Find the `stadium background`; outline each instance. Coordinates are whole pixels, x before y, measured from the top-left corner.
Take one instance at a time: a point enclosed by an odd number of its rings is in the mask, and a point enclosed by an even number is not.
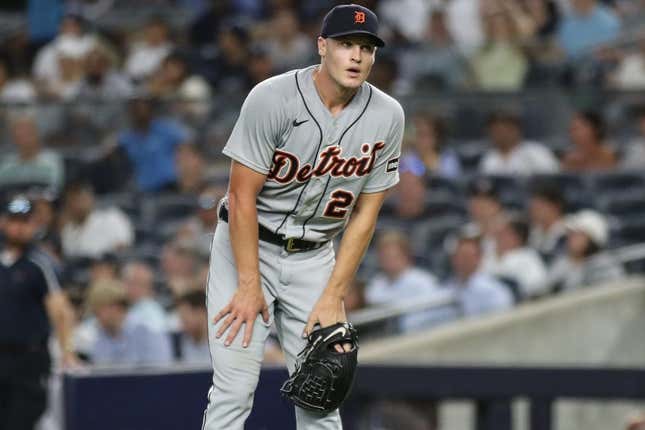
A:
[[[423,364],[617,366],[643,367],[643,289],[638,277],[645,269],[645,166],[645,3],[639,0],[375,0],[359,2],[379,13],[388,47],[379,51],[370,81],[398,99],[406,109],[407,124],[401,168],[402,182],[385,205],[375,241],[365,259],[348,302],[353,320],[362,326],[367,360],[397,364],[395,358]],[[178,347],[186,337],[199,338],[200,327],[187,328],[187,322],[204,316],[198,305],[177,312],[179,299],[203,290],[217,200],[225,193],[228,161],[220,154],[244,98],[253,85],[274,74],[316,62],[315,40],[322,15],[336,2],[273,0],[35,0],[2,2],[0,17],[0,188],[3,199],[22,192],[36,201],[40,242],[59,267],[60,277],[77,310],[76,350],[88,363],[83,372],[117,372],[152,366],[153,362],[109,363],[92,346],[98,329],[87,302],[122,289],[131,302],[128,318],[169,339],[171,353],[162,368],[187,364]],[[430,400],[407,401],[373,393],[355,412],[364,428],[459,428],[461,421]],[[490,296],[461,298],[452,279],[461,272],[456,254],[482,274]],[[639,406],[627,406],[602,428],[637,428]],[[58,428],[61,394],[55,378],[52,407],[41,427]],[[552,215],[560,224],[559,240],[548,247],[539,231]],[[280,367],[280,347],[274,342],[267,348],[267,362]],[[594,246],[580,255],[573,232],[583,234]],[[197,341],[194,366],[207,367]],[[602,412],[586,411],[588,429]],[[632,342],[615,343],[620,334]],[[575,343],[575,329],[585,341]]]

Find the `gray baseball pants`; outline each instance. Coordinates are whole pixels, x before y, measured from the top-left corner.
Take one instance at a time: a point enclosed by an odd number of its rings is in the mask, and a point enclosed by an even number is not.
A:
[[[259,261],[263,292],[269,309],[270,321],[266,324],[259,313],[256,320],[251,341],[247,348],[242,347],[244,325],[230,346],[224,346],[227,332],[218,339],[214,336],[225,317],[216,325],[212,324],[213,317],[229,303],[237,288],[237,273],[230,241],[228,224],[220,220],[213,240],[207,290],[207,303],[209,323],[209,343],[213,368],[213,383],[208,395],[208,405],[204,415],[202,430],[242,430],[252,407],[254,394],[258,382],[264,351],[264,345],[269,333],[271,324],[275,322],[279,339],[285,354],[287,366],[290,373],[294,371],[297,355],[307,343],[302,334],[311,310],[325,287],[335,263],[334,249],[331,242],[318,249],[299,253],[288,253],[281,246],[262,241],[259,242]],[[338,411],[322,416],[296,407],[297,430],[341,430],[342,426]]]

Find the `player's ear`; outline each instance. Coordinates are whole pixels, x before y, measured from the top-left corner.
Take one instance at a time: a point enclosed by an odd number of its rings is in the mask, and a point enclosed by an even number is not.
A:
[[[327,44],[327,40],[323,37],[319,36],[317,40],[318,50],[318,54],[323,58],[326,54]]]

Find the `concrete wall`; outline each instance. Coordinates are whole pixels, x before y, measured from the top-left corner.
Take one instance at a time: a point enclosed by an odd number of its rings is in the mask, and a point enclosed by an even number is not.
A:
[[[611,284],[583,289],[563,296],[521,306],[510,312],[451,324],[446,326],[393,339],[384,339],[361,346],[360,363],[435,364],[485,364],[524,366],[576,366],[645,367],[645,278],[630,278]],[[625,417],[643,406],[632,403],[613,403],[606,405],[595,402],[573,402],[568,400],[557,403],[557,430],[579,429],[594,430],[624,429]],[[472,410],[462,404],[446,404],[442,409],[443,430],[467,430]],[[525,406],[520,404],[515,409],[519,429],[524,428]]]

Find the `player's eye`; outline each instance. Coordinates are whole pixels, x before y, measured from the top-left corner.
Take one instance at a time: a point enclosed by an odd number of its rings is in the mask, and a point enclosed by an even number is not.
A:
[[[349,41],[342,41],[341,44],[343,47],[348,48],[352,46],[352,43]]]
[[[364,52],[371,53],[374,51],[374,47],[371,45],[362,45],[361,48]]]

